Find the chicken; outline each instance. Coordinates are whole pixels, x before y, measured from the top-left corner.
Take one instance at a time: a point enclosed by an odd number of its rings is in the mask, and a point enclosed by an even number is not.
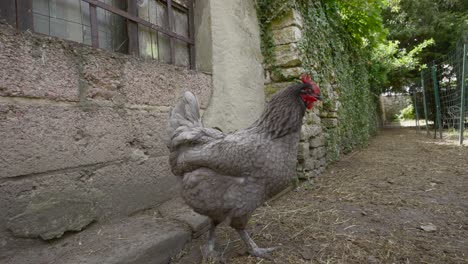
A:
[[[267,104],[260,118],[248,128],[227,135],[216,129],[204,127],[201,122],[198,101],[192,93],[186,92],[170,112],[168,129],[170,156],[169,160],[173,174],[182,177],[182,196],[186,203],[197,212],[210,218],[211,222],[205,253],[209,256],[216,256],[215,247],[215,227],[224,221],[237,231],[251,255],[263,258],[271,258],[269,253],[276,248],[259,248],[245,230],[248,221],[255,209],[270,198],[287,187],[295,173],[298,142],[306,108],[311,109],[316,101],[321,99],[320,90],[308,75],[302,75],[302,82],[283,89],[275,94]]]

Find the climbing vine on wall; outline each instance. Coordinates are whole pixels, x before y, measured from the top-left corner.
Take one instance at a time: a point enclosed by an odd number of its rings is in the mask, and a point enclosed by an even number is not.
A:
[[[337,113],[339,121],[337,127],[325,128],[327,144],[327,155],[329,160],[339,159],[341,154],[366,145],[370,136],[376,132],[377,122],[377,92],[372,92],[370,85],[369,67],[370,53],[362,49],[362,42],[356,40],[358,29],[353,32],[349,32],[350,20],[346,24],[337,7],[337,1],[323,1],[301,0],[292,1],[280,0],[257,0],[257,11],[261,29],[262,50],[267,68],[274,72],[275,68],[275,59],[273,51],[273,43],[271,25],[275,20],[281,18],[290,8],[294,8],[300,12],[304,21],[302,32],[302,38],[299,45],[304,70],[310,73],[318,83],[326,97],[322,112],[327,113]]]
[[[256,7],[260,28],[261,46],[261,50],[264,57],[264,62],[271,71],[275,71],[276,69],[275,65],[273,37],[272,36],[271,25],[273,21],[280,18],[290,9],[295,7],[295,1],[281,0],[256,0]]]

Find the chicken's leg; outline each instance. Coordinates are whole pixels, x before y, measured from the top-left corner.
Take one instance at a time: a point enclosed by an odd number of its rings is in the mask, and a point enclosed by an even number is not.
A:
[[[222,263],[226,263],[223,257],[220,253],[215,250],[215,232],[217,224],[216,224],[212,222],[208,233],[208,239],[207,244],[203,247],[202,251],[203,257],[205,260],[209,260],[218,261]]]
[[[216,225],[215,225],[212,223],[209,230],[208,236],[207,249],[209,252],[213,252],[214,251],[215,241],[215,233]]]
[[[276,247],[270,248],[259,248],[253,240],[244,229],[236,229],[241,238],[244,242],[248,248],[249,253],[254,256],[270,260],[273,260],[272,256],[268,253],[270,253],[276,249],[278,249]]]

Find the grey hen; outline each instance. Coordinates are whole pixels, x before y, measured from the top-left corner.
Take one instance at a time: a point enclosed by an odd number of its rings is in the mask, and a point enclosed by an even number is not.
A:
[[[176,104],[170,113],[168,129],[171,168],[173,173],[182,178],[182,196],[186,203],[197,212],[210,218],[212,223],[209,233],[209,240],[205,250],[208,255],[214,256],[215,227],[224,221],[237,231],[247,246],[249,254],[268,259],[273,248],[259,248],[245,230],[248,221],[255,209],[268,199],[287,187],[295,172],[298,141],[305,111],[313,106],[314,102],[321,99],[319,88],[307,75],[303,75],[301,84],[292,85],[276,93],[268,103],[259,119],[247,129],[228,134],[215,129],[203,127],[200,117],[198,101],[192,93],[186,92]]]

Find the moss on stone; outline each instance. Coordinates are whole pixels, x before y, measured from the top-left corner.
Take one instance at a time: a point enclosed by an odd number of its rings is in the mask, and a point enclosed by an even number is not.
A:
[[[325,98],[321,107],[327,120],[323,126],[326,141],[327,155],[327,160],[338,160],[341,155],[354,149],[366,146],[370,136],[376,132],[377,126],[377,98],[372,92],[369,81],[370,77],[368,68],[369,54],[356,43],[347,31],[335,9],[329,1],[321,0],[297,0],[293,1],[281,0],[257,0],[257,12],[260,19],[262,50],[266,64],[271,73],[272,80],[278,82],[290,81],[296,78],[303,71],[310,73],[319,85]],[[302,32],[302,37],[297,44],[301,61],[301,67],[283,68],[278,63],[275,53],[274,30],[294,25],[293,19],[301,16],[300,25]],[[275,84],[265,86],[265,91],[268,97],[277,91]],[[306,124],[313,125],[313,120],[306,120]]]

